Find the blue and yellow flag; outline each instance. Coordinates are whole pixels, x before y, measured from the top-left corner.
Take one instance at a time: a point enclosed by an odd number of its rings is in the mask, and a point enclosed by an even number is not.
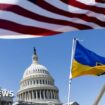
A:
[[[77,41],[76,46],[74,58],[72,66],[71,75],[72,77],[70,78],[73,78],[85,75],[92,75],[99,76],[105,74],[105,57],[100,56],[93,52],[89,50],[84,47]]]

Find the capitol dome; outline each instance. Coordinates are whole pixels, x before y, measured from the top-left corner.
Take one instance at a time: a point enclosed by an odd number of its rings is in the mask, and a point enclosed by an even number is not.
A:
[[[24,78],[26,78],[32,76],[37,75],[37,73],[44,73],[45,70],[47,73],[47,68],[44,66],[39,64],[33,63],[25,70],[23,77]]]
[[[17,94],[18,100],[18,101],[29,102],[33,103],[40,105],[40,104],[43,105],[50,105],[48,104],[57,105],[61,105],[61,102],[59,100],[59,95],[58,97],[59,92],[58,88],[54,85],[54,80],[48,71],[48,69],[44,66],[38,63],[38,57],[36,51],[36,49],[34,49],[34,53],[32,59],[32,64],[26,69],[24,73],[21,81],[20,82],[20,88]]]

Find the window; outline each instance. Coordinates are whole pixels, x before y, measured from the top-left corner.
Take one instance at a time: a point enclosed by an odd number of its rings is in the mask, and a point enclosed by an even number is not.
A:
[[[35,85],[35,81],[34,79],[34,83]]]
[[[37,79],[37,83],[38,85],[38,81]]]
[[[42,81],[40,79],[40,84],[42,84]]]

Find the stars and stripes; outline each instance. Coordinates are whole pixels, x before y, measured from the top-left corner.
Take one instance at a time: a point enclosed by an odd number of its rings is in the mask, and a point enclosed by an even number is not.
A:
[[[79,0],[0,0],[0,36],[3,37],[27,37],[31,36],[34,37],[47,36],[61,33],[75,30],[94,29],[100,29],[105,28],[105,1],[103,0]]]

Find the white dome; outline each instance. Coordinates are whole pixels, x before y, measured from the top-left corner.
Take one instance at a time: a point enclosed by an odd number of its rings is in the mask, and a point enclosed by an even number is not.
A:
[[[23,76],[23,78],[26,78],[30,76],[33,76],[33,75],[38,75],[38,73],[45,73],[46,74],[47,73],[48,74],[47,70],[48,71],[47,68],[45,66],[36,63],[33,63],[25,71]],[[45,72],[46,71],[46,72]]]

